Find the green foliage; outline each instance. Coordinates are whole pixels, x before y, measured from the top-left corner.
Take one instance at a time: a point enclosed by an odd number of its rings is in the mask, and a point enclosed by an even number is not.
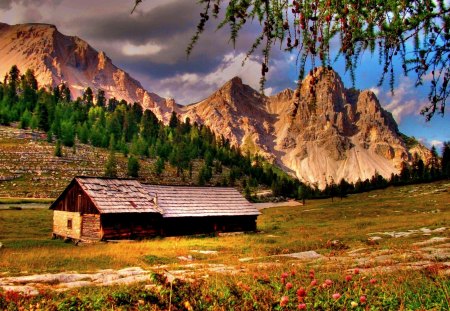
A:
[[[75,128],[73,123],[68,120],[65,120],[61,122],[61,129],[60,134],[62,142],[64,145],[70,147],[74,146],[75,142]]]
[[[105,171],[104,176],[110,178],[116,178],[118,177],[117,166],[117,160],[115,154],[115,140],[113,134],[110,138],[109,148],[110,150],[107,160],[105,164]]]
[[[128,160],[128,167],[127,165],[128,171],[127,171],[128,176],[136,178],[140,175],[139,174],[140,167],[138,159],[132,156],[130,156]]]
[[[54,155],[57,157],[62,157],[62,149],[60,140],[58,139],[56,143],[55,148]]]
[[[158,158],[155,163],[154,168],[155,172],[158,176],[161,175],[165,168],[165,162],[163,158],[158,157]]]

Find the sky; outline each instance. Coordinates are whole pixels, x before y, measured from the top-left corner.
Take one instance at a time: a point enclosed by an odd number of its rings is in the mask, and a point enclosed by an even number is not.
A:
[[[251,58],[242,67],[242,61],[260,29],[260,25],[256,22],[247,25],[241,32],[234,48],[229,39],[229,29],[216,30],[216,23],[213,19],[202,35],[191,56],[187,58],[185,50],[196,28],[202,9],[195,0],[144,0],[134,13],[130,14],[135,0],[0,0],[0,22],[11,24],[36,22],[54,24],[62,34],[77,36],[85,40],[96,49],[103,51],[111,58],[114,64],[128,72],[148,90],[164,97],[172,97],[180,104],[188,104],[200,101],[205,98],[234,76],[240,76],[247,85],[259,90],[261,57],[257,55]],[[447,106],[445,117],[437,115],[428,123],[418,112],[427,102],[427,84],[419,88],[414,87],[415,81],[413,76],[405,77],[399,72],[395,87],[395,94],[391,93],[387,84],[377,86],[381,72],[377,55],[364,54],[357,69],[355,87],[359,89],[370,89],[376,93],[382,106],[392,113],[398,124],[400,131],[409,136],[415,137],[429,147],[434,144],[440,150],[444,141],[450,141],[450,111]],[[273,50],[265,93],[270,96],[286,88],[294,88],[297,76],[297,68],[294,54],[290,54],[275,46]],[[349,74],[345,72],[342,61],[338,61],[332,66],[341,76],[346,87],[352,86]]]

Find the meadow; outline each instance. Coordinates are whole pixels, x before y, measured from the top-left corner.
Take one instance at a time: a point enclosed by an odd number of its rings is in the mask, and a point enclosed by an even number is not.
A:
[[[130,242],[83,244],[78,246],[58,240],[51,240],[52,212],[47,209],[48,204],[34,202],[31,208],[14,209],[12,203],[0,204],[0,242],[4,245],[0,250],[0,277],[69,271],[86,272],[137,266],[149,271],[153,274],[152,288],[144,287],[147,283],[124,287],[86,287],[58,293],[45,290],[36,298],[4,293],[0,295],[0,307],[19,306],[24,304],[58,310],[96,309],[151,310],[264,310],[277,309],[340,310],[344,309],[367,310],[448,310],[450,301],[449,261],[450,215],[450,181],[395,187],[350,196],[344,199],[308,200],[304,206],[265,208],[258,220],[258,233],[223,236],[172,237]],[[167,282],[167,271],[193,270],[187,281],[183,279]],[[206,273],[197,267],[219,264],[232,268],[231,273]],[[310,259],[279,256],[313,250],[320,258]],[[212,254],[198,253],[197,250],[217,252]]]

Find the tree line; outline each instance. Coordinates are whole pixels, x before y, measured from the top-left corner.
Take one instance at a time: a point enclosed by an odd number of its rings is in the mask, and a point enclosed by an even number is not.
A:
[[[158,176],[163,173],[168,163],[176,169],[177,177],[194,179],[194,160],[202,160],[202,164],[196,175],[196,184],[201,185],[211,184],[213,174],[221,175],[221,181],[216,181],[215,185],[228,186],[241,186],[247,198],[252,199],[254,190],[261,184],[271,188],[274,195],[302,199],[330,197],[344,197],[349,194],[384,188],[391,185],[400,185],[431,181],[450,177],[450,142],[444,143],[441,160],[433,146],[430,163],[425,163],[419,157],[415,156],[411,165],[404,165],[399,175],[393,174],[389,180],[378,174],[369,179],[352,183],[342,180],[337,183],[331,178],[324,190],[319,190],[317,185],[307,185],[290,176],[258,155],[243,154],[239,148],[230,144],[229,140],[217,135],[205,125],[193,123],[187,118],[183,122],[173,111],[168,125],[164,125],[151,110],[145,110],[137,103],[131,103],[113,98],[107,99],[103,90],[98,90],[96,95],[89,86],[80,98],[72,99],[69,88],[63,84],[50,89],[40,88],[32,70],[28,70],[22,75],[17,67],[13,66],[0,85],[0,124],[7,125],[17,123],[20,128],[38,129],[46,132],[49,142],[56,140],[55,155],[62,156],[61,146],[74,147],[77,142],[110,149],[105,169],[105,176],[117,177],[117,161],[115,157],[116,152],[122,152],[128,159],[128,176],[139,177],[139,159],[154,159],[154,171]],[[228,167],[226,174],[222,167]]]

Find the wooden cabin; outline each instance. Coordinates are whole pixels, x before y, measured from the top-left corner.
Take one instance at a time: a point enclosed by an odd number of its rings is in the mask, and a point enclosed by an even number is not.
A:
[[[256,231],[256,218],[260,213],[235,189],[231,188],[171,186],[159,186],[142,184],[136,180],[126,179],[112,179],[92,177],[75,177],[50,208],[54,210],[53,223],[53,236],[58,237],[69,238],[75,240],[93,240],[126,239],[149,237],[160,235],[179,235],[220,232],[243,231]]]
[[[153,199],[137,180],[76,177],[72,181],[50,208],[54,210],[53,221],[53,235],[78,240],[92,240],[145,237],[160,234],[161,227],[161,214],[154,204]]]

